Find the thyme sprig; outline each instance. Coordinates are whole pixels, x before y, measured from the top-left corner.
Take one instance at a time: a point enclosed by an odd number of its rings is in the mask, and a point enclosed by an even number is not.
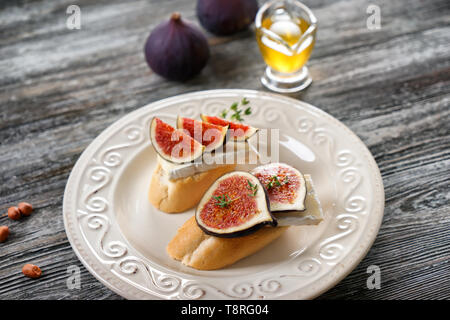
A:
[[[249,99],[248,101],[245,97],[239,102],[235,102],[231,105],[229,109],[225,109],[221,112],[220,116],[225,119],[226,119],[228,114],[232,113],[229,119],[241,122],[244,120],[241,114],[246,115],[251,115],[252,113],[251,107],[249,105],[246,109],[242,108],[250,103]],[[241,105],[242,109],[238,107]]]
[[[285,180],[284,178],[283,182],[280,182],[278,176],[274,175],[271,179],[269,183],[266,186],[267,190],[269,190],[276,186],[281,186],[289,183],[289,181],[288,176],[285,176]]]
[[[217,202],[216,201],[215,205],[220,207],[222,208],[226,208],[229,205],[234,201],[240,198],[241,197],[233,198],[235,199],[230,199],[230,198],[226,193],[225,195],[217,196],[213,196],[213,197]]]
[[[258,186],[257,184],[253,184],[250,180],[247,179],[248,184],[247,189],[248,189],[252,192],[247,195],[254,197],[255,196],[256,196],[258,190]]]

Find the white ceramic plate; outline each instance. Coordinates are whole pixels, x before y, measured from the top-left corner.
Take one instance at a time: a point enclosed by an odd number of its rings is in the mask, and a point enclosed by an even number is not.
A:
[[[65,190],[63,212],[66,231],[71,245],[81,261],[94,276],[118,294],[130,299],[304,299],[314,298],[335,285],[357,266],[372,245],[381,224],[384,206],[384,192],[379,170],[371,154],[358,137],[340,122],[326,113],[306,103],[279,95],[247,90],[214,90],[186,94],[158,101],[134,111],[113,124],[98,136],[82,154],[72,171]],[[245,121],[257,128],[280,128],[280,161],[293,165],[304,173],[311,174],[325,214],[325,220],[318,226],[292,227],[281,237],[255,254],[221,270],[201,271],[189,268],[170,258],[166,253],[166,246],[178,228],[193,214],[193,210],[179,214],[166,214],[155,209],[147,200],[147,191],[156,159],[148,134],[150,121],[155,115],[175,125],[177,114],[198,118],[200,113],[215,115],[244,97],[250,100],[253,112]]]

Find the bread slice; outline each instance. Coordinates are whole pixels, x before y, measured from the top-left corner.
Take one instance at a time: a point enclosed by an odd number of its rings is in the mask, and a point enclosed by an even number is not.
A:
[[[180,261],[184,264],[190,267],[201,270],[210,270],[219,269],[232,264],[258,251],[279,237],[286,231],[288,227],[264,227],[249,235],[235,238],[221,238],[208,235],[203,232],[198,226],[194,217],[190,217],[179,229],[177,233],[167,246],[167,252],[172,258]]]
[[[148,193],[148,199],[153,206],[162,211],[168,213],[176,213],[183,212],[197,205],[203,195],[214,181],[224,174],[235,169],[235,164],[222,165],[207,171],[197,173],[191,176],[174,180],[169,179],[168,174],[159,161],[152,175],[151,181]]]
[[[231,238],[221,238],[208,235],[203,232],[198,226],[194,217],[187,220],[167,246],[167,251],[170,257],[177,260],[190,267],[201,270],[210,270],[219,269],[232,264],[258,251],[276,239],[284,233],[290,225],[318,225],[323,219],[323,213],[316,193],[310,175],[305,175],[307,191],[305,202],[307,210],[298,212],[272,212],[280,225],[277,227],[264,227],[249,235],[241,237]]]

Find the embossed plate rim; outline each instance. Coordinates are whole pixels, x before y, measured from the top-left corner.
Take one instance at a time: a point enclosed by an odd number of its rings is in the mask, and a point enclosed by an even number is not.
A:
[[[64,195],[63,208],[63,217],[67,235],[72,247],[80,260],[95,277],[108,287],[117,293],[129,299],[158,298],[164,298],[164,294],[159,297],[140,290],[131,283],[119,277],[111,270],[106,270],[96,259],[94,250],[90,251],[89,244],[84,242],[75,231],[72,219],[76,214],[70,203],[71,195],[78,186],[74,185],[75,180],[80,174],[81,168],[86,165],[97,148],[105,143],[110,137],[116,128],[126,124],[129,120],[138,115],[160,109],[180,101],[185,101],[190,98],[199,97],[215,97],[235,95],[266,97],[273,100],[279,100],[290,104],[296,108],[306,110],[338,126],[358,142],[358,148],[368,162],[374,181],[373,185],[376,190],[374,205],[367,222],[371,228],[365,236],[361,235],[359,240],[363,239],[358,249],[347,254],[339,263],[338,267],[334,265],[334,272],[329,272],[317,279],[307,292],[297,290],[281,297],[286,299],[305,298],[314,298],[335,285],[354,269],[367,253],[376,237],[383,218],[384,202],[384,194],[381,176],[375,161],[369,151],[360,139],[352,131],[339,121],[325,112],[304,102],[276,94],[252,90],[230,89],[193,92],[168,98],[151,103],[130,113],[117,121],[104,130],[86,149],[76,163],[69,177]],[[190,290],[195,293],[195,281],[190,288],[191,280],[181,279],[183,289]],[[269,291],[276,283],[269,279],[265,284]],[[339,227],[350,228],[348,220],[343,220]],[[164,281],[164,274],[156,280]],[[174,272],[177,276],[180,272]],[[263,285],[262,281],[257,285]],[[254,295],[252,290],[250,297]]]

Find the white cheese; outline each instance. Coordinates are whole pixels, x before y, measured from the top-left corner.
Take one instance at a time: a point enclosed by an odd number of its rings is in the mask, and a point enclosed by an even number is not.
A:
[[[211,170],[225,164],[240,164],[249,163],[249,161],[258,161],[258,155],[251,149],[247,143],[228,143],[224,152],[219,152],[204,154],[203,159],[190,163],[180,164],[172,163],[162,158],[158,154],[158,161],[163,169],[164,172],[169,180],[175,180],[192,176],[198,173]]]
[[[167,161],[158,156],[158,160],[162,167],[164,172],[167,173],[169,179],[174,180],[191,176],[197,173],[208,171],[212,169],[217,168],[221,164],[207,164],[203,162],[198,163],[176,164]]]
[[[300,225],[317,225],[322,221],[324,217],[320,202],[315,192],[311,177],[312,176],[304,174],[306,186],[305,210],[301,211],[288,211],[272,212],[277,221],[279,226]]]

